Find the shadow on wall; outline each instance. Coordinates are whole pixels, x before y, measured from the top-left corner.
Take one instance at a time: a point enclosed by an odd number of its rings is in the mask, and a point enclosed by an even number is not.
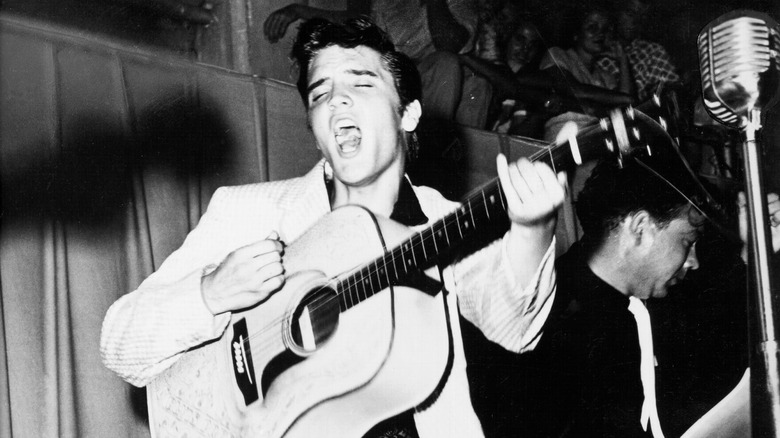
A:
[[[50,158],[37,161],[33,159],[21,165],[7,166],[3,176],[3,220],[23,220],[31,216],[44,215],[72,223],[95,226],[107,223],[125,211],[125,206],[132,200],[134,174],[142,174],[148,169],[166,170],[173,173],[177,182],[227,172],[228,158],[235,147],[235,142],[220,115],[179,99],[171,99],[169,104],[151,107],[140,116],[133,135],[106,129],[99,113],[82,116],[74,122],[76,136],[62,145]],[[53,150],[51,146],[45,145],[31,150]],[[15,156],[4,156],[6,162],[15,161]]]

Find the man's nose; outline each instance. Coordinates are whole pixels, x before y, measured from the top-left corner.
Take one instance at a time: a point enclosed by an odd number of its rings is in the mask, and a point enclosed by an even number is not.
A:
[[[329,105],[333,108],[352,104],[352,100],[346,88],[342,86],[338,87],[334,87],[331,93],[331,97],[329,103]]]
[[[689,250],[686,260],[683,266],[689,270],[695,270],[699,268],[699,262],[696,249],[696,244],[694,243]]]

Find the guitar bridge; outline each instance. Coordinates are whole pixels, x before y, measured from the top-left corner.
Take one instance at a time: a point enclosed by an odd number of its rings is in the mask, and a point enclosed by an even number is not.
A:
[[[246,321],[242,318],[233,324],[233,335],[231,341],[231,350],[232,354],[231,361],[236,383],[243,396],[246,406],[259,399],[257,387],[257,381],[254,375],[254,371]]]

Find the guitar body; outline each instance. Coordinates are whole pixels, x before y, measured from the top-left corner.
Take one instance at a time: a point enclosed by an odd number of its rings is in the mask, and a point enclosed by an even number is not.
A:
[[[450,332],[444,293],[430,295],[408,287],[395,286],[369,297],[345,311],[340,306],[332,279],[383,255],[382,238],[388,249],[408,237],[413,231],[388,219],[374,218],[363,208],[345,207],[333,211],[285,249],[284,260],[287,276],[286,285],[260,305],[246,311],[233,314],[230,324],[221,339],[188,352],[149,387],[150,411],[156,411],[152,428],[158,436],[238,436],[244,423],[252,426],[253,437],[360,437],[378,422],[421,404],[433,394],[446,372],[450,353]]]

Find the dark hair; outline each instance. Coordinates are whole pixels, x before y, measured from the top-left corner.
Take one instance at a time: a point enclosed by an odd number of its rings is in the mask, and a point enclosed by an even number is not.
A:
[[[536,68],[539,64],[545,53],[547,48],[543,37],[537,26],[532,21],[525,19],[518,19],[509,25],[505,35],[504,36],[501,41],[501,48],[505,54],[508,53],[509,45],[512,39],[519,35],[522,35],[522,31],[528,29],[538,38],[534,41],[537,46],[538,47],[533,59],[528,60],[527,64]]]
[[[415,100],[420,100],[422,95],[422,88],[420,76],[413,61],[406,55],[396,50],[392,42],[386,33],[370,21],[364,18],[352,19],[343,24],[338,24],[319,18],[315,18],[305,22],[300,26],[299,31],[293,46],[291,55],[298,67],[299,73],[297,87],[305,105],[308,109],[308,97],[307,92],[310,63],[319,51],[331,46],[337,46],[345,48],[354,48],[358,46],[365,46],[378,52],[385,66],[394,79],[395,87],[400,99],[401,110]]]
[[[699,199],[692,174],[689,178],[676,171],[674,181],[666,180],[633,159],[624,160],[622,169],[615,159],[605,159],[598,163],[587,180],[576,201],[576,212],[584,232],[586,242],[592,245],[597,245],[604,241],[612,230],[618,227],[621,221],[631,214],[642,210],[647,211],[660,226],[664,226],[682,214],[690,204],[680,191],[687,194],[695,201]]]
[[[332,46],[338,46],[344,48],[367,47],[378,52],[385,67],[391,75],[400,100],[399,112],[403,112],[408,105],[416,100],[422,100],[422,87],[420,75],[413,61],[406,55],[396,50],[388,35],[372,22],[364,18],[351,19],[342,24],[333,23],[322,18],[313,18],[303,23],[300,27],[292,48],[291,57],[298,67],[297,87],[305,107],[309,107],[308,95],[307,91],[309,70],[313,59],[319,51]],[[410,159],[415,157],[419,147],[415,132],[407,133],[407,149]]]

